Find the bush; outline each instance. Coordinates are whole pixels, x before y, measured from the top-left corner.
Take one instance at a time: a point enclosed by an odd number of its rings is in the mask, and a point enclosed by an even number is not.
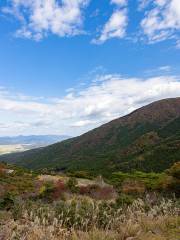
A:
[[[74,171],[76,172],[68,173],[67,176],[71,177],[80,178],[89,179],[93,179],[93,177],[89,172],[83,171]]]
[[[91,191],[90,187],[88,186],[80,186],[79,189],[79,194],[84,195],[89,195]]]
[[[134,199],[132,196],[125,194],[120,194],[118,198],[116,199],[116,203],[117,207],[125,205],[131,205],[133,203]]]
[[[96,199],[103,200],[108,200],[112,199],[116,197],[116,194],[113,188],[114,187],[109,186],[105,186],[103,187],[99,187],[95,189],[93,189],[95,190],[91,192],[91,197],[92,197]]]
[[[95,199],[103,200],[107,200],[112,199],[116,197],[116,193],[112,186],[102,186],[102,187],[98,185],[94,184],[93,185],[81,186],[79,188],[79,194],[84,195],[86,195]]]
[[[77,193],[78,189],[77,185],[78,185],[77,179],[73,177],[70,177],[66,185],[69,190],[73,193]]]
[[[146,190],[145,185],[143,182],[135,180],[125,180],[122,185],[122,192],[126,194],[143,194],[145,191]]]
[[[51,201],[53,200],[52,195],[54,191],[54,183],[52,182],[46,182],[40,189],[40,198],[42,198],[42,199]]]
[[[15,201],[14,195],[9,192],[7,192],[4,197],[4,198],[0,200],[0,209],[6,210],[10,210],[14,205]]]
[[[177,198],[178,197],[180,196],[180,162],[178,162],[174,164],[171,168],[166,171],[167,175],[166,176],[162,181],[161,183],[164,190],[167,191],[167,190],[176,194]]]
[[[174,164],[171,168],[166,171],[168,175],[173,176],[175,178],[180,180],[180,162],[178,162]]]
[[[53,192],[53,199],[56,200],[60,198],[63,198],[63,195],[66,190],[66,186],[63,181],[59,180],[55,185]]]

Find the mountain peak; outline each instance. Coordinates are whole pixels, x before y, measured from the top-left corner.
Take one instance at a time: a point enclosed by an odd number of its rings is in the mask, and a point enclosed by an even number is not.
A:
[[[151,103],[138,109],[127,115],[121,118],[119,118],[119,121],[128,122],[128,123],[132,121],[133,122],[143,122],[141,121],[155,122],[153,121],[159,122],[170,119],[180,116],[180,97],[178,98],[170,98],[161,100],[154,102]]]

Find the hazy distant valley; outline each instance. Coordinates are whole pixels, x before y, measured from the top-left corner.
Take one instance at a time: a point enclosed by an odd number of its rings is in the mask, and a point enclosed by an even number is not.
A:
[[[0,137],[0,155],[5,154],[18,152],[22,152],[28,150],[41,147],[47,146],[54,143],[59,142],[60,142],[69,138],[71,138],[69,136],[61,135],[33,135],[29,136],[23,136],[5,137]]]

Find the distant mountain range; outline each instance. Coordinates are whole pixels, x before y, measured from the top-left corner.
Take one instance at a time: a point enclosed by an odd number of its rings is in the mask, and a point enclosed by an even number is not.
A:
[[[42,145],[46,145],[55,143],[69,138],[71,137],[64,135],[32,135],[28,136],[18,135],[20,136],[8,137],[10,136],[4,137],[0,137],[0,145],[4,145],[19,144],[25,144]]]
[[[175,98],[171,99],[167,99],[155,102],[139,109],[126,116],[117,119],[78,137],[69,139],[43,148],[32,150],[26,152],[13,154],[0,157],[0,160],[2,160],[20,165],[29,168],[34,169],[53,168],[58,170],[71,171],[91,171],[99,173],[108,173],[120,170],[125,171],[139,170],[149,172],[153,171],[160,172],[170,167],[175,162],[180,161],[180,98]]]

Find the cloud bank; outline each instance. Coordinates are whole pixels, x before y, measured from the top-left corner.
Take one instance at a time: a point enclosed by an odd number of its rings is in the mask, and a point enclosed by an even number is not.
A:
[[[172,97],[176,97],[180,96],[180,76],[161,76],[142,79],[138,78],[124,78],[116,74],[111,74],[107,75],[99,75],[93,79],[91,84],[82,90],[78,91],[70,92],[63,97],[54,99],[36,98],[29,96],[25,96],[18,94],[12,93],[6,89],[0,87],[0,112],[1,116],[0,125],[0,135],[33,134],[61,134],[78,135],[111,120],[124,115],[140,107],[156,100]]]
[[[68,36],[73,36],[82,33],[83,17],[83,10],[88,4],[89,0],[64,0],[60,1],[54,0],[11,0],[10,6],[3,8],[3,12],[12,14],[20,20],[21,24],[21,28],[17,30],[16,35],[19,36],[36,40],[40,40],[46,36],[50,33],[55,34],[61,37]]]

